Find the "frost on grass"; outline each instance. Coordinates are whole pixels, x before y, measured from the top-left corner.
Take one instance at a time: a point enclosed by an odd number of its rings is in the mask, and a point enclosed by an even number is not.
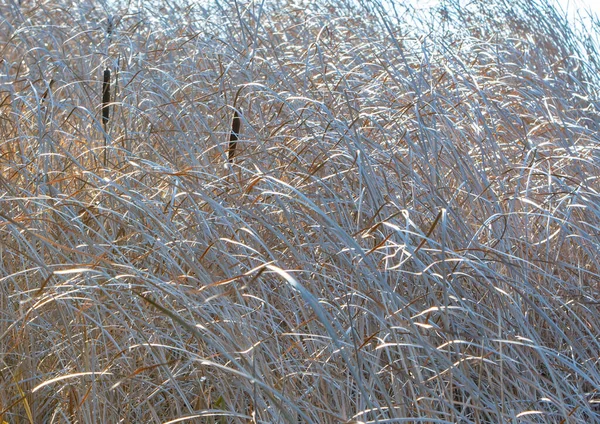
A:
[[[162,2],[33,0],[0,5],[0,305],[0,419],[9,422],[189,422],[468,422],[592,422],[600,420],[599,324],[600,256],[598,21],[586,33],[569,24],[549,6],[528,1],[443,2],[431,9],[413,9],[388,1]],[[233,109],[243,120],[232,163],[227,164]],[[103,70],[111,69],[111,103],[103,101]]]

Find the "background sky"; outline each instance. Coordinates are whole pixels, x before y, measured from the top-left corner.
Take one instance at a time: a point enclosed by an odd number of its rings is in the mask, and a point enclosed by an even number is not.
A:
[[[588,15],[588,11],[590,11],[596,16],[595,21],[597,23],[600,16],[600,0],[552,0],[556,3],[566,12],[572,21],[582,21],[587,29],[590,30],[591,26],[591,21]]]
[[[591,10],[598,16],[600,16],[600,0],[548,0],[552,3],[559,5],[562,10],[569,13],[572,18],[576,16],[578,12],[584,16],[586,16],[586,10]],[[411,4],[417,7],[430,7],[436,5],[440,0],[412,0]],[[486,0],[479,0],[482,1]]]
[[[596,15],[600,16],[600,0],[553,0],[557,3],[564,9],[571,13],[575,13],[579,10],[581,13],[585,14],[585,9],[590,9],[597,14]]]

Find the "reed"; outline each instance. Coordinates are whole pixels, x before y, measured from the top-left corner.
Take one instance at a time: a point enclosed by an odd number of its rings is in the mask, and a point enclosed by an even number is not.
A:
[[[237,142],[239,138],[239,134],[241,127],[241,118],[236,110],[234,110],[231,126],[231,130],[229,138],[228,153],[228,162],[233,163],[237,145]]]
[[[110,89],[111,81],[111,72],[108,68],[104,70],[103,76],[102,95],[102,105],[101,109],[102,115],[102,122],[105,130],[109,122],[110,114],[110,109],[111,93]]]
[[[109,68],[106,68],[103,73],[102,96],[102,103],[101,107],[102,121],[104,133],[103,132],[104,144],[104,166],[107,167],[108,134],[108,126],[110,115],[110,107],[111,95],[110,90],[111,80],[111,72]]]
[[[51,92],[54,85],[55,81],[54,79],[51,79],[48,84],[48,86],[46,90],[44,92],[41,98],[41,103],[44,104],[47,100],[48,97]]]
[[[43,0],[0,9],[0,422],[247,423],[600,423],[600,311],[598,304],[600,273],[600,39],[597,26],[585,31],[569,26],[545,0],[444,1],[432,9],[412,8],[397,0],[153,1]],[[40,107],[37,91],[51,72],[56,82]],[[104,32],[107,13],[122,17]],[[65,12],[75,22],[64,26]],[[102,166],[102,130],[106,139]]]

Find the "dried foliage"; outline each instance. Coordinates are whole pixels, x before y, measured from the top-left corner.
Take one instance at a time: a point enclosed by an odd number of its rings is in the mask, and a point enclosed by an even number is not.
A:
[[[0,5],[0,422],[197,422],[295,422],[316,423],[353,422],[596,422],[600,420],[600,194],[598,22],[587,33],[570,26],[545,2],[496,0],[469,3],[447,0],[430,9],[414,9],[388,0],[228,2],[13,0]],[[231,143],[232,107],[244,113],[233,160]],[[103,81],[103,69],[112,69],[110,93]]]

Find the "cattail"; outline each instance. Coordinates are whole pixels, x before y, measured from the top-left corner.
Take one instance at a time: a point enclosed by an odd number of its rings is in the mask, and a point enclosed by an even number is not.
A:
[[[112,16],[110,17],[108,17],[107,22],[108,20],[107,27],[107,35],[109,40],[110,40],[113,32],[114,25]]]
[[[104,128],[104,165],[106,166],[108,162],[107,154],[107,150],[108,142],[106,131],[109,120],[109,116],[110,92],[110,69],[106,68],[103,75],[102,102],[102,106],[101,110],[102,114],[102,120]]]
[[[232,121],[232,128],[229,141],[228,156],[228,162],[232,164],[234,157],[239,133],[241,126],[241,119],[237,111],[234,110],[234,113]]]
[[[109,114],[110,92],[110,69],[106,68],[104,71],[103,81],[102,100],[102,121],[106,129],[109,119]]]

